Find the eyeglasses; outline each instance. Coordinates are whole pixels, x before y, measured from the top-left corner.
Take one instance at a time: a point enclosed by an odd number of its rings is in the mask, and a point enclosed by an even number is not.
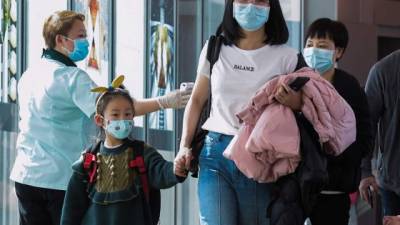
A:
[[[256,5],[269,5],[270,3],[270,1],[268,0],[235,0],[235,2],[243,4],[252,3]]]

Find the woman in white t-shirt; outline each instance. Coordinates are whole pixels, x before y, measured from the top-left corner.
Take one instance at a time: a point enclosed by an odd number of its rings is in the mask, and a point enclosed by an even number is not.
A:
[[[267,207],[270,201],[270,184],[261,184],[245,177],[238,169],[233,161],[224,158],[222,154],[234,135],[238,132],[239,122],[235,114],[244,107],[259,88],[275,75],[293,72],[298,64],[297,51],[284,45],[288,39],[288,31],[278,0],[227,0],[223,21],[219,28],[228,44],[222,45],[219,57],[212,70],[211,83],[212,103],[210,116],[203,126],[204,129],[209,131],[199,158],[200,169],[198,187],[198,195],[200,203],[200,217],[202,225],[264,225],[269,224],[267,217]],[[185,110],[182,137],[180,149],[176,160],[189,162],[192,157],[190,150],[190,144],[193,138],[200,112],[207,99],[208,95],[210,72],[210,64],[206,58],[207,48],[207,43],[203,49],[200,56],[196,81],[191,98]],[[282,86],[276,94],[276,99],[281,103],[295,109],[301,109],[301,96]],[[180,175],[185,176],[183,168]],[[187,169],[189,165],[180,166]]]

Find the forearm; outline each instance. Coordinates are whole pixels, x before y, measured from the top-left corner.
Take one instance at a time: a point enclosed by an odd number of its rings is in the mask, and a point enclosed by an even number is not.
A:
[[[136,100],[134,100],[136,115],[137,116],[143,115],[149,113],[157,111],[161,109],[169,109],[167,108],[177,109],[184,108],[189,99],[191,95],[191,90],[173,90],[175,91],[168,92],[166,95],[148,99]]]
[[[188,104],[185,110],[183,120],[182,136],[181,137],[180,147],[185,147],[190,148],[195,132],[197,125],[203,106],[206,102],[201,103],[201,102],[197,100],[191,99]]]
[[[154,112],[160,110],[161,108],[158,103],[156,98],[152,98],[150,99],[134,100],[135,114],[135,116],[139,116],[144,115],[148,113]]]
[[[180,182],[182,182],[186,179],[177,176],[174,174],[173,163],[165,160],[154,148],[148,148],[144,150],[144,156],[145,164],[147,168],[149,175],[149,180],[151,187],[158,189],[164,189],[169,188],[175,185]]]
[[[372,176],[372,165],[371,161],[373,157],[374,152],[377,148],[375,140],[376,138],[378,126],[378,119],[377,115],[371,114],[370,124],[370,131],[368,134],[369,139],[367,144],[370,149],[369,150],[366,154],[362,161],[361,168],[362,174],[362,178],[369,177],[367,176]]]
[[[372,162],[371,164],[372,157],[372,153],[371,155],[367,155],[367,156],[363,158],[361,166],[361,177],[362,179],[367,177],[372,176]]]

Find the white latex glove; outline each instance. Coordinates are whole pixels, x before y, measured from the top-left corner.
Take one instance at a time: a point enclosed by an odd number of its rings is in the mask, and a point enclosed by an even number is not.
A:
[[[178,89],[171,92],[170,92],[163,96],[161,96],[157,99],[158,105],[159,103],[160,108],[164,109],[169,108],[179,109],[180,108],[184,108],[188,102],[190,98],[192,90],[188,90],[182,91]]]

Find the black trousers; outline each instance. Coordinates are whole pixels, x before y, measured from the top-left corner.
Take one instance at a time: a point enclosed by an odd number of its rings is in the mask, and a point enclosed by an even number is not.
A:
[[[310,218],[312,225],[348,225],[349,219],[350,199],[348,194],[336,194],[334,195],[320,194],[317,202],[311,214]]]
[[[15,188],[18,200],[19,211],[20,217],[20,225],[59,225],[60,221],[63,203],[65,195],[65,191],[48,189],[35,187],[18,183],[15,183]]]

